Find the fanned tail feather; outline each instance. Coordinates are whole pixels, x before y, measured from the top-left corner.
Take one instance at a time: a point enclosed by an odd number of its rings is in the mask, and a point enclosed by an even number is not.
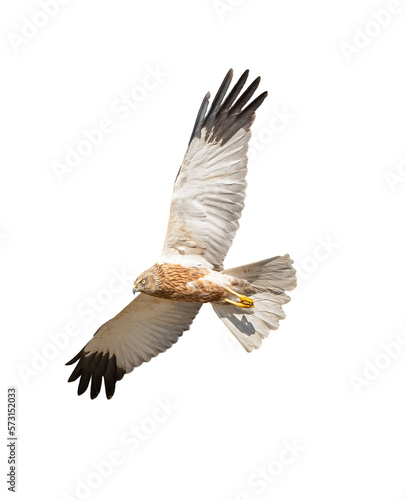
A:
[[[271,330],[278,329],[280,320],[286,318],[282,306],[290,301],[290,297],[284,292],[292,290],[296,287],[296,272],[293,266],[293,262],[288,255],[276,257],[223,271],[226,275],[246,280],[254,291],[247,294],[254,300],[254,307],[250,309],[243,309],[227,303],[212,303],[214,310],[246,350],[249,352],[260,347],[263,338],[267,337]]]

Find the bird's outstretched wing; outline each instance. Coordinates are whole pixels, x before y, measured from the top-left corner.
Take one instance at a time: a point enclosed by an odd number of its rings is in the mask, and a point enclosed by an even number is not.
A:
[[[97,397],[100,391],[103,377],[108,400],[114,395],[116,382],[136,367],[169,348],[176,342],[183,332],[189,329],[202,304],[196,303],[187,303],[155,298],[142,293],[116,316],[101,326],[94,336],[78,354],[67,365],[78,362],[70,377],[69,383],[79,378],[78,395],[84,394],[91,380],[91,388],[90,393],[91,399]]]
[[[231,245],[239,225],[238,221],[244,206],[246,183],[248,142],[251,136],[250,129],[255,117],[255,112],[267,95],[266,91],[250,102],[260,82],[259,77],[237,98],[245,85],[248,75],[246,70],[226,97],[233,75],[231,69],[227,74],[208,111],[209,92],[204,98],[197,116],[187,151],[174,184],[169,221],[164,248],[161,261],[185,263],[192,265],[202,265],[218,270],[223,270],[223,261]]]

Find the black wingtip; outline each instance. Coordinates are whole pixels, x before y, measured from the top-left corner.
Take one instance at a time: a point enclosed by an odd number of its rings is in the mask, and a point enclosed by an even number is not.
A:
[[[257,109],[263,102],[268,95],[268,94],[267,90],[257,97],[244,109],[242,113],[250,113],[250,114],[254,113]]]
[[[253,95],[257,89],[260,83],[261,79],[260,75],[252,82],[240,97],[235,103],[232,108],[231,112],[233,113],[231,114],[238,114]]]
[[[226,74],[223,80],[220,88],[226,84],[227,81],[228,83],[229,84],[232,80],[234,75],[234,71],[233,68],[230,68]]]
[[[219,88],[208,111],[208,97],[206,95],[200,107],[190,139],[190,144],[195,137],[200,138],[203,129],[206,130],[206,138],[207,142],[218,143],[224,144],[241,129],[249,130],[255,118],[255,111],[267,95],[267,91],[249,103],[259,85],[261,78],[257,77],[247,88],[236,101],[247,80],[249,73],[248,69],[244,71],[238,81],[226,96],[233,76],[233,69],[231,68],[227,73]]]
[[[107,399],[111,399],[115,392],[116,382],[122,379],[125,374],[125,370],[117,365],[116,355],[108,352],[95,352],[89,353],[82,349],[73,359],[65,364],[70,365],[77,361],[78,362],[67,382],[73,382],[80,378],[77,393],[79,396],[85,393],[90,385],[90,398],[94,399],[100,394],[102,382],[103,378]]]
[[[83,354],[84,352],[84,347],[80,352],[69,361],[65,363],[65,366],[70,365],[71,365],[77,362]]]
[[[203,122],[208,108],[210,96],[210,92],[207,92],[207,93],[204,97],[199,109],[192,132],[189,142],[189,144],[190,144],[194,137],[200,137],[201,133],[201,126]]]

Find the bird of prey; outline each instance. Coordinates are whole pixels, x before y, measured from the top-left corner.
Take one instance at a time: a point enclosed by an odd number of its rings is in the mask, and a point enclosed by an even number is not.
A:
[[[79,378],[78,395],[84,394],[91,382],[90,395],[92,399],[99,395],[103,378],[107,399],[113,396],[116,383],[135,368],[171,347],[190,326],[203,303],[211,303],[216,313],[248,352],[259,347],[270,331],[278,328],[280,319],[286,317],[281,307],[291,299],[285,292],[294,289],[296,285],[295,269],[288,254],[235,268],[224,270],[223,262],[235,236],[244,204],[246,185],[248,143],[251,136],[250,130],[255,118],[255,112],[267,96],[267,91],[252,99],[260,81],[259,76],[241,93],[245,86],[249,73],[247,69],[228,93],[233,75],[232,68],[227,74],[209,108],[210,93],[205,95],[198,113],[185,156],[174,183],[167,233],[162,254],[158,261],[135,280],[133,292],[142,292],[115,317],[101,326],[92,338],[67,365],[78,362],[70,377],[69,383]]]

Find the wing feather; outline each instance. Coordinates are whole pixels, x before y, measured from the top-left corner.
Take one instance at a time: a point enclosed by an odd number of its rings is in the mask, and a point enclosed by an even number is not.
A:
[[[255,112],[267,95],[266,91],[250,102],[260,82],[260,78],[256,78],[240,96],[248,77],[247,69],[227,95],[234,72],[230,69],[221,85],[209,109],[209,92],[204,98],[197,116],[187,151],[175,181],[167,233],[161,261],[170,262],[178,262],[189,265],[200,265],[217,270],[223,270],[223,262],[239,226],[238,222],[243,209],[246,188],[247,156],[248,143],[251,136],[250,129],[255,117]]]
[[[68,381],[72,382],[80,378],[78,389],[78,395],[84,394],[91,382],[90,396],[93,400],[100,392],[103,378],[108,400],[113,396],[116,382],[136,367],[156,356],[172,346],[178,339],[190,326],[201,307],[201,303],[186,303],[152,297],[145,294],[141,294],[115,317],[100,327],[93,337],[77,355],[66,364],[70,365],[78,362]]]

